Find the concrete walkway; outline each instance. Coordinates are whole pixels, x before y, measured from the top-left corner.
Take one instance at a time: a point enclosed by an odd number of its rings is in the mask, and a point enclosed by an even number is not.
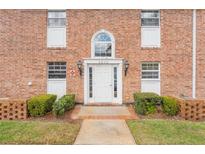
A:
[[[92,144],[97,145],[95,144],[108,145],[113,144],[117,145],[122,144],[135,144],[135,142],[133,136],[132,136],[126,123],[125,120],[103,120],[97,119],[99,120],[94,120],[88,119],[90,120],[84,120],[83,122],[79,133],[74,144]]]

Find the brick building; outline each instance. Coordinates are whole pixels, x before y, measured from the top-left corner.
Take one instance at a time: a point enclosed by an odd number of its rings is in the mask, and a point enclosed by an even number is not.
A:
[[[205,98],[205,10],[0,10],[0,98],[27,98],[34,95],[44,93],[53,93],[58,95],[59,97],[67,93],[72,93],[76,94],[77,101],[83,103],[124,103],[133,102],[133,93],[137,91],[148,91],[157,93],[161,95],[172,95],[177,97],[196,98]]]

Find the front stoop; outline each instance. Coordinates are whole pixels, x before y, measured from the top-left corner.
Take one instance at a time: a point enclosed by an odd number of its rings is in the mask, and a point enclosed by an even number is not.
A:
[[[134,109],[130,106],[87,106],[79,105],[77,106],[76,106],[72,113],[71,118],[74,119],[138,119],[137,115],[135,114]]]
[[[135,142],[133,136],[132,136],[126,123],[125,120],[101,120],[85,119],[83,122],[79,133],[74,144],[83,145],[124,145],[131,144],[131,145],[135,144]]]

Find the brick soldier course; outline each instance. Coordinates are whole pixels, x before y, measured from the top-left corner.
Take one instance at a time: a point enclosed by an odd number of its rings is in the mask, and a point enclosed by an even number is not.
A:
[[[28,98],[36,94],[46,93],[47,79],[47,62],[54,61],[63,61],[67,62],[67,92],[76,94],[76,98],[77,102],[83,103],[84,92],[83,89],[83,76],[80,76],[76,64],[78,60],[91,57],[91,39],[94,33],[102,29],[105,29],[113,34],[115,38],[115,48],[116,58],[122,58],[128,60],[130,65],[126,76],[123,75],[122,83],[123,89],[123,103],[133,102],[133,92],[140,91],[141,79],[141,63],[145,61],[152,62],[160,62],[160,69],[161,95],[171,95],[177,97],[185,96],[192,98],[192,10],[160,10],[161,48],[141,48],[141,31],[140,10],[67,10],[66,33],[66,48],[48,48],[46,43],[47,39],[47,10],[0,10],[0,93],[0,97],[17,98]],[[197,10],[197,48],[196,97],[201,99],[205,98],[205,51],[204,53],[205,45],[204,39],[205,33],[205,22],[204,18],[205,10]],[[32,81],[32,86],[28,86],[28,81]]]

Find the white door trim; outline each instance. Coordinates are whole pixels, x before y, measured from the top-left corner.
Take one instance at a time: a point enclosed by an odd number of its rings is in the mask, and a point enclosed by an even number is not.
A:
[[[116,59],[92,59],[86,58],[88,59],[84,59],[84,105],[89,104],[89,98],[88,91],[89,93],[88,87],[89,89],[88,84],[88,66],[92,64],[92,65],[99,64],[104,65],[102,64],[109,65],[118,65],[118,73],[119,71],[118,76],[118,99],[115,99],[117,104],[122,104],[122,76],[123,72],[122,74],[123,68],[122,70],[123,66],[123,59],[120,58]]]

